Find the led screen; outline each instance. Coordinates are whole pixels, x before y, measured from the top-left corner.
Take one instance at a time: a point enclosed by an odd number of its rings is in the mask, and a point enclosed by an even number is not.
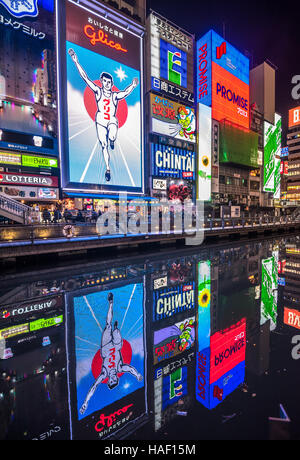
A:
[[[284,324],[295,328],[299,330],[300,330],[300,311],[291,309],[289,308],[285,308],[284,311]]]
[[[63,186],[68,188],[101,191],[126,191],[134,193],[141,193],[143,189],[143,147],[142,96],[143,92],[142,69],[142,40],[127,29],[118,26],[101,16],[94,14],[69,0],[66,4],[66,62],[67,84],[67,129],[68,137],[65,141],[66,153],[64,157]]]
[[[47,153],[57,155],[57,107],[56,62],[56,52],[55,43],[56,37],[55,14],[55,0],[41,0],[19,1],[1,0],[0,5],[0,41],[1,45],[0,66],[0,147],[11,150],[41,153]]]

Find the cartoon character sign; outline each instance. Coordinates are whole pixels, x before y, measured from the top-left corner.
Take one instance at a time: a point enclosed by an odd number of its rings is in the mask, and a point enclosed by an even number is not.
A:
[[[111,182],[111,172],[109,146],[112,152],[115,148],[115,144],[117,137],[119,126],[119,122],[117,118],[117,113],[118,103],[128,97],[139,84],[138,78],[134,78],[131,84],[123,91],[114,90],[114,83],[112,75],[102,71],[100,78],[101,86],[91,80],[87,75],[85,71],[80,64],[77,55],[71,47],[68,52],[75,64],[82,79],[94,94],[97,105],[97,111],[95,119],[98,141],[102,148],[102,152],[106,167],[105,178],[107,182]]]
[[[188,140],[193,142],[195,141],[196,127],[196,120],[195,115],[191,108],[183,106],[181,106],[178,110],[178,114],[177,116],[178,122],[181,128],[179,134],[182,138],[184,140]]]
[[[63,188],[103,192],[114,192],[127,191],[131,193],[142,193],[144,188],[143,171],[143,101],[142,62],[141,57],[142,39],[105,18],[88,11],[81,5],[68,1],[66,5],[66,70],[68,83],[65,95],[68,116],[66,121],[67,129],[61,131],[62,142],[65,146],[64,154]]]
[[[39,14],[37,2],[39,0],[0,0],[0,4],[4,4],[2,5],[8,10],[10,14],[16,17],[20,17],[29,16],[35,17]]]

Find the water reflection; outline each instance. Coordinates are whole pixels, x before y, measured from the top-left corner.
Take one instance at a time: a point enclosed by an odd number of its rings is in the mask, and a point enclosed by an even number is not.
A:
[[[291,340],[300,328],[300,240],[296,237],[292,239],[262,241],[249,244],[234,244],[229,247],[207,247],[196,254],[182,250],[154,254],[121,261],[106,261],[65,267],[54,273],[46,269],[43,273],[4,277],[0,283],[1,312],[0,321],[0,439],[152,439],[265,438],[272,437],[278,428],[282,431],[281,422],[269,422],[269,417],[279,416],[279,404],[293,421],[299,420],[297,401],[292,389],[300,380]],[[286,437],[299,434],[287,423]],[[290,387],[291,395],[285,389]]]

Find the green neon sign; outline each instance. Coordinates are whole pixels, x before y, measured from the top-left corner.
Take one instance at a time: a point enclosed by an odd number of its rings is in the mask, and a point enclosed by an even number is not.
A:
[[[30,323],[30,331],[37,331],[43,329],[60,325],[63,323],[63,315],[53,318],[41,319],[34,322]]]
[[[47,167],[58,168],[58,159],[54,158],[41,157],[24,155],[22,157],[22,164],[23,166],[40,168],[41,167]]]

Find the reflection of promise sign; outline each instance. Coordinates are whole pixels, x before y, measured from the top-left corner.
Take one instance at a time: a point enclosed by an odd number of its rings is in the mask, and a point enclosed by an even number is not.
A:
[[[151,144],[152,159],[153,171],[152,171],[154,176],[177,178],[189,179],[193,180],[195,177],[195,153],[183,150],[178,148],[156,144]]]
[[[6,173],[2,173],[0,176],[0,184],[18,184],[22,185],[41,186],[54,187],[58,187],[58,178],[56,177],[37,176],[29,175],[18,174]]]
[[[180,140],[195,143],[196,141],[196,119],[194,109],[174,102],[165,98],[151,94],[152,131],[154,133],[165,135]]]

